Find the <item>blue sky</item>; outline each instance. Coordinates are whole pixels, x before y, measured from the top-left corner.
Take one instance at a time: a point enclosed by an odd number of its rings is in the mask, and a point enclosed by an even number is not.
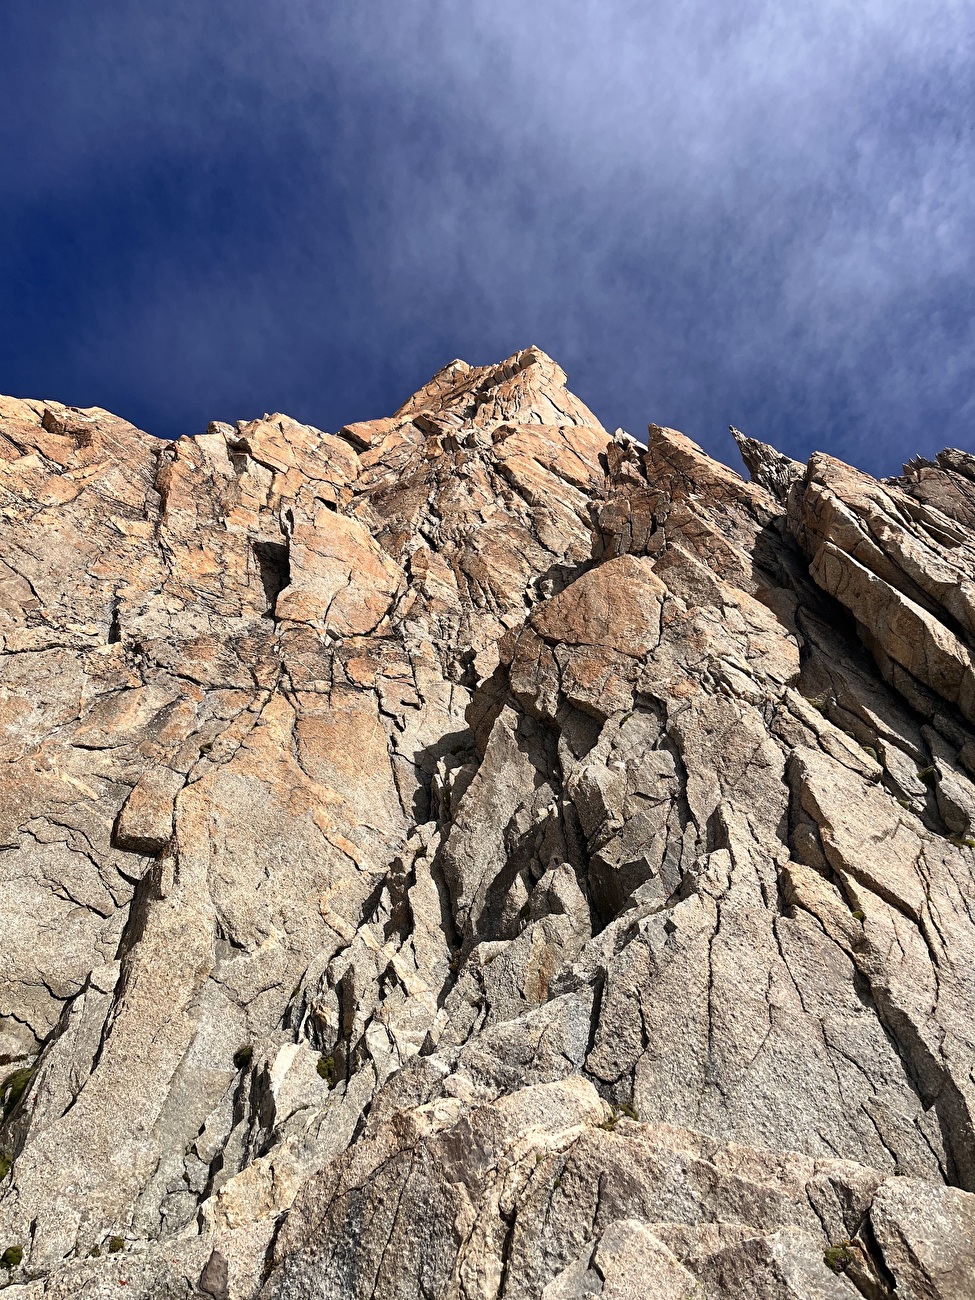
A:
[[[875,472],[894,473],[903,459],[951,444],[975,450],[975,2],[641,0],[167,0],[8,0],[0,14],[0,391],[104,406],[167,437],[278,408],[326,429],[388,412],[453,356],[483,364],[534,342],[553,355],[603,422],[642,435],[648,420],[678,427],[733,464],[729,422],[801,458],[821,447]]]

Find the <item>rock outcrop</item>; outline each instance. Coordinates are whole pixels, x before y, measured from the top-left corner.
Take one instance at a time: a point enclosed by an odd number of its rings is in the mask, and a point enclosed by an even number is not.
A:
[[[822,454],[803,466],[742,438],[750,484],[674,431],[651,426],[648,446],[604,430],[545,355],[532,348],[493,368],[451,363],[392,416],[325,434],[278,414],[165,443],[102,411],[0,398],[0,842],[1,1278],[12,1297],[209,1297],[213,1300],[762,1297],[948,1300],[975,1295],[975,460],[952,450],[883,484]]]

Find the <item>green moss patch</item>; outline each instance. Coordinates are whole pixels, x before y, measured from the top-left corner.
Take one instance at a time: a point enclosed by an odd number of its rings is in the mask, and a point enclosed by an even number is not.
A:
[[[845,1242],[829,1246],[824,1253],[824,1261],[831,1270],[838,1274],[843,1273],[854,1261],[854,1256],[850,1248],[851,1242]]]
[[[4,1120],[12,1112],[25,1094],[35,1072],[34,1067],[23,1067],[8,1075],[0,1086],[0,1107],[2,1107]]]

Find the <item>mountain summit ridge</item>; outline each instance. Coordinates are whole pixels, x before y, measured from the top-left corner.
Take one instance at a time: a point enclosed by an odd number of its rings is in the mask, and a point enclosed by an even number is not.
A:
[[[650,425],[648,445],[605,431],[545,353],[530,347],[494,367],[452,361],[391,415],[326,433],[277,413],[166,443],[101,410],[0,397],[0,705],[3,952],[0,985],[0,1249],[15,1298],[128,1295],[158,1298],[472,1297],[964,1297],[975,1291],[975,457],[952,449],[883,483],[818,452],[804,466],[737,432],[750,483],[675,431]]]

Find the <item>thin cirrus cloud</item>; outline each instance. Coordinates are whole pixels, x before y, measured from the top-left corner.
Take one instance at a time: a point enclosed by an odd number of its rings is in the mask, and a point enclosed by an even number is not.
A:
[[[438,367],[457,355],[482,364],[534,342],[553,354],[603,422],[640,432],[649,419],[679,427],[725,458],[729,421],[799,457],[819,446],[876,472],[894,472],[904,457],[973,442],[973,61],[974,5],[891,0],[669,4],[608,0],[472,0],[460,7],[441,0],[245,0],[103,1],[92,6],[41,0],[5,16],[6,77],[0,87],[0,283],[0,390],[105,406],[164,436],[280,408],[326,428],[389,411]]]

